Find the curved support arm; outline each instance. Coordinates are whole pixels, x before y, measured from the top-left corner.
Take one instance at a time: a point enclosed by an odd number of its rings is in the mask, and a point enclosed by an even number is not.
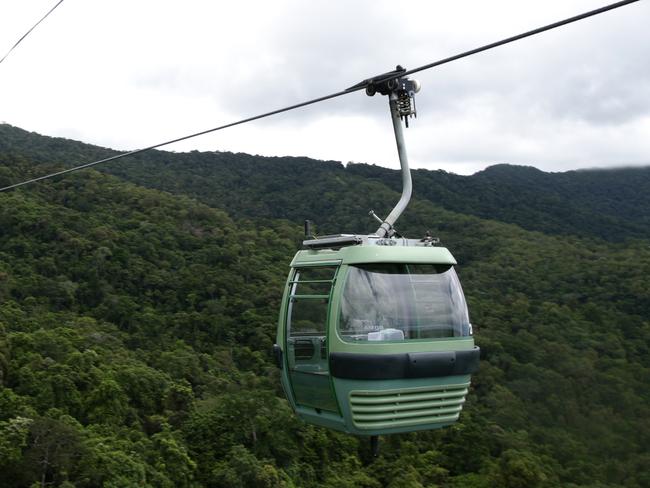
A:
[[[395,135],[402,174],[402,184],[403,186],[401,198],[376,232],[377,235],[382,238],[390,235],[394,224],[408,205],[412,194],[412,182],[403,133],[402,123],[397,106],[397,96],[394,92],[389,94],[389,104],[394,131]]]

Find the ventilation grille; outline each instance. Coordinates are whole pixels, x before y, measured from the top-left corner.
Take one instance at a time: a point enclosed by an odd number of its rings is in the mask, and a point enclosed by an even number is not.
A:
[[[468,391],[469,383],[446,385],[423,388],[416,388],[387,391],[353,391],[349,394],[353,421],[356,427],[360,429],[380,429],[438,423],[449,423],[457,421]]]

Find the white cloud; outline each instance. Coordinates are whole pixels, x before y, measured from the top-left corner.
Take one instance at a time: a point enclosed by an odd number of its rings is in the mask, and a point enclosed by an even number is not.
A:
[[[67,0],[0,65],[0,120],[45,134],[68,137],[119,149],[135,149],[339,90],[400,63],[410,68],[602,5],[598,0],[574,0],[563,2],[469,1],[444,2],[411,1],[406,8],[391,1],[247,1],[233,2],[149,0],[111,2]],[[647,25],[650,9],[646,1],[417,75],[424,84],[416,102],[420,113],[406,134],[412,165],[468,174],[494,163],[530,164],[549,171],[626,164],[650,164],[650,64],[646,62],[650,39]],[[398,166],[386,101],[357,93],[265,120],[170,146],[172,150],[228,150],[269,155],[297,155]],[[48,0],[4,0],[0,5],[0,51],[9,46],[53,4]]]

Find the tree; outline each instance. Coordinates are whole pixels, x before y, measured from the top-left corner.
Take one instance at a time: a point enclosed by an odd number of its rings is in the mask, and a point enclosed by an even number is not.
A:
[[[30,425],[28,446],[22,464],[25,475],[30,474],[30,478],[35,475],[42,488],[52,481],[60,481],[65,480],[68,474],[76,465],[84,450],[80,428],[77,422],[69,416],[62,416],[56,419],[57,412],[50,412],[48,416],[36,418]]]

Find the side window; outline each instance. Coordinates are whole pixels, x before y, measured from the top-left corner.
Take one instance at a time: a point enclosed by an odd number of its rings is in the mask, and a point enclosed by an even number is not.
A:
[[[326,330],[328,299],[311,299],[293,298],[291,321],[290,336],[325,335]]]
[[[327,324],[327,313],[331,288],[336,274],[336,267],[306,267],[304,268],[297,268],[293,279],[290,283],[291,288],[289,314],[289,337],[320,336],[325,336]]]

